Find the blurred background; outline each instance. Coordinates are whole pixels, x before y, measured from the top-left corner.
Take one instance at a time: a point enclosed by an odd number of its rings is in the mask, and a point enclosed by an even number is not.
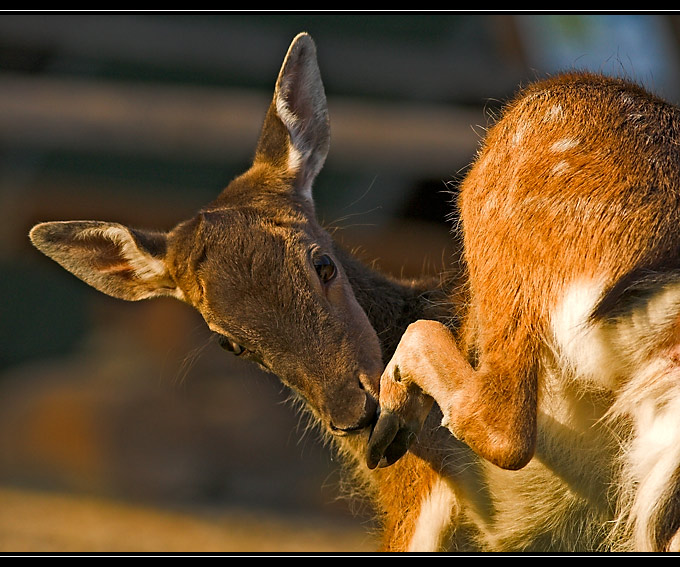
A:
[[[675,103],[680,100],[679,49],[680,17],[673,14],[638,15],[409,13],[277,13],[0,14],[0,337],[0,552],[369,551],[375,547],[369,506],[344,491],[344,477],[333,453],[287,401],[288,393],[276,379],[221,352],[196,314],[180,302],[161,300],[130,304],[98,294],[31,248],[26,235],[34,223],[47,220],[97,219],[168,230],[213,198],[236,175],[247,169],[280,65],[292,37],[308,30],[316,41],[331,114],[332,141],[330,157],[314,188],[319,215],[348,244],[389,273],[408,275],[443,269],[453,253],[446,224],[451,191],[471,160],[494,111],[523,83],[574,66],[632,78]]]

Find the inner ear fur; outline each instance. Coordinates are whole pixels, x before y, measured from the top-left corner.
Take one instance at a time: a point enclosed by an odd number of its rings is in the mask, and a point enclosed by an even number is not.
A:
[[[265,163],[276,169],[283,175],[294,177],[294,189],[302,196],[311,202],[311,188],[314,180],[322,168],[328,153],[330,142],[330,131],[326,97],[317,60],[315,44],[309,35],[302,33],[293,40],[283,62],[276,84],[273,99],[266,116],[256,151],[255,163]]]
[[[167,238],[164,233],[131,229],[121,224],[97,221],[62,221],[37,224],[30,232],[30,239],[38,249],[73,274],[101,292],[117,298],[134,301],[160,296],[172,296],[180,298],[181,294],[169,272],[165,261]]]

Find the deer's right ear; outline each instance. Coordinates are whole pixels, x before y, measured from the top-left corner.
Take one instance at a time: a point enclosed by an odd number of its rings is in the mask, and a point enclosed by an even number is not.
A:
[[[300,33],[292,42],[282,65],[276,84],[273,100],[265,120],[255,156],[255,162],[265,163],[294,179],[294,188],[300,196],[311,202],[312,183],[323,166],[328,153],[330,142],[330,131],[326,97],[317,61],[315,44],[307,33]]]
[[[120,224],[95,221],[71,221],[67,222],[49,222],[36,225],[30,232],[30,239],[39,250],[76,276],[103,293],[125,300],[138,300],[160,296],[173,296],[181,299],[183,295],[170,275],[165,262],[166,235],[162,233],[147,232],[130,229]]]

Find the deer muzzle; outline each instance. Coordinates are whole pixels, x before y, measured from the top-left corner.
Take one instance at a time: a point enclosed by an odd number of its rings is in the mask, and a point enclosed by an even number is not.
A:
[[[346,407],[341,411],[331,415],[329,425],[331,430],[334,434],[339,435],[359,431],[371,426],[376,421],[378,404],[374,397],[365,392],[359,390],[360,395],[363,392],[363,400],[360,400],[351,407]],[[360,396],[352,396],[357,398]]]

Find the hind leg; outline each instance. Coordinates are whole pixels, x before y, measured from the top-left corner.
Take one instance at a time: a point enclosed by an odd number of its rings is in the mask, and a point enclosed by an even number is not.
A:
[[[516,348],[515,357],[508,356],[506,351],[501,357],[492,348],[483,354],[479,368],[474,369],[462,354],[451,331],[439,322],[421,320],[410,325],[404,334],[392,359],[387,366],[381,379],[380,405],[381,413],[369,442],[367,460],[369,467],[391,464],[403,454],[420,430],[433,402],[438,404],[443,414],[443,424],[458,438],[470,446],[477,454],[502,468],[519,470],[533,457],[536,435],[536,380],[530,357],[523,358]],[[518,342],[516,338],[502,343],[509,347]]]

